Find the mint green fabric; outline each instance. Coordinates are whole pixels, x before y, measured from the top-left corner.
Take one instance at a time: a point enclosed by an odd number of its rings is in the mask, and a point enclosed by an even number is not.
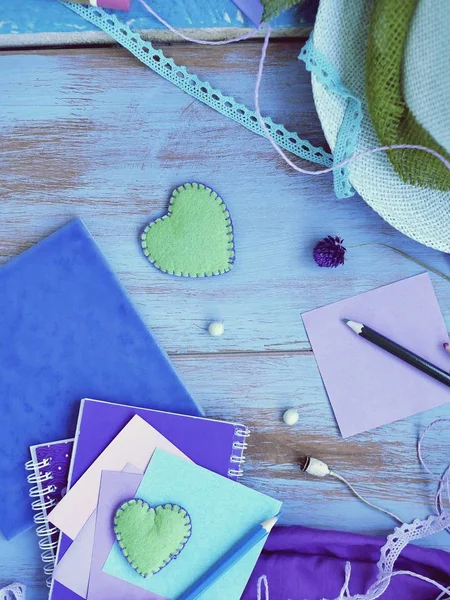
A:
[[[263,21],[267,21],[272,19],[279,15],[280,13],[289,9],[296,5],[300,4],[304,0],[261,0],[264,7]]]
[[[192,277],[202,277],[223,274],[232,268],[235,256],[233,238],[233,230],[230,215],[224,202],[213,190],[198,183],[187,183],[173,191],[167,215],[157,219],[148,225],[141,236],[144,253],[152,264],[163,272],[177,276]]]
[[[405,101],[408,106],[418,121],[438,143],[450,153],[450,78],[449,74],[450,56],[450,37],[449,33],[450,15],[450,2],[446,0],[420,0],[414,14],[405,49],[403,65],[403,86]]]
[[[418,2],[418,0],[403,0],[397,3],[390,0],[375,0],[371,19],[367,49],[366,84],[368,107],[375,129],[382,145],[405,144],[422,145],[435,150],[450,160],[448,153],[419,123],[405,102],[403,90],[403,63],[407,37]],[[394,168],[403,181],[443,191],[450,191],[450,172],[438,159],[423,151],[407,149],[388,151],[389,158]]]
[[[123,554],[133,568],[143,577],[148,577],[157,573],[179,555],[190,538],[192,530],[191,520],[186,510],[177,505],[168,504],[154,508],[150,507],[145,501],[133,499],[125,503],[117,510],[114,522],[114,529],[117,540]]]

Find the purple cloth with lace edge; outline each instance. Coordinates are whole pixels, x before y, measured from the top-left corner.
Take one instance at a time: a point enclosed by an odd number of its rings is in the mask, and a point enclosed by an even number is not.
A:
[[[338,597],[344,582],[346,561],[351,561],[352,569],[349,588],[351,594],[365,593],[376,578],[378,571],[376,566],[380,556],[380,549],[386,543],[386,538],[342,532],[319,530],[297,526],[293,527],[277,527],[272,531],[241,600],[257,600],[257,580],[262,575],[267,575],[271,600],[318,600],[323,598],[332,599]],[[450,586],[450,553],[444,551],[410,545],[404,549],[395,565],[395,570],[408,570],[433,579],[445,587]],[[440,592],[435,586],[409,576],[392,577],[389,588],[382,596],[383,600],[435,600]],[[262,590],[262,600],[266,599]]]

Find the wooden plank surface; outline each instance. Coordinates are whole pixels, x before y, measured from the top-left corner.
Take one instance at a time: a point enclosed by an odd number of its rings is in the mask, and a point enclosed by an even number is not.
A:
[[[105,43],[109,40],[108,36],[69,9],[57,0],[22,0],[18,2],[2,2],[0,8],[0,47],[25,46],[43,46],[61,44]],[[186,34],[204,39],[218,39],[236,37],[242,34],[242,29],[254,27],[231,0],[150,0],[150,4],[155,11],[175,28],[184,30]],[[311,30],[319,0],[305,0],[302,5],[285,12],[271,23],[275,35],[286,35],[305,36]],[[155,40],[172,40],[177,38],[147,12],[137,0],[132,0],[130,12],[116,12],[120,19],[134,29],[141,31],[146,39]]]
[[[334,199],[331,178],[295,175],[275,156],[268,142],[192,99],[118,49],[83,49],[71,50],[0,53],[0,121],[2,125],[2,186],[0,190],[0,264],[76,216],[82,217],[144,316],[170,354],[192,393],[210,416],[247,422],[252,429],[245,482],[285,500],[284,522],[387,534],[394,523],[360,504],[337,481],[308,479],[299,473],[297,458],[307,452],[324,459],[358,486],[365,495],[409,520],[430,513],[436,486],[418,465],[416,451],[417,435],[434,417],[450,415],[449,406],[343,441],[338,431],[301,320],[301,312],[421,272],[418,267],[393,254],[377,248],[350,249],[346,266],[334,271],[317,269],[310,254],[315,241],[328,233],[344,236],[349,247],[369,240],[392,244],[448,272],[448,257],[412,242],[391,228],[357,197],[342,201]],[[148,220],[164,213],[171,190],[182,182],[198,180],[215,188],[227,202],[235,224],[237,259],[234,269],[225,276],[201,280],[178,279],[159,273],[142,256],[137,238]],[[309,79],[296,59],[301,45],[292,42],[274,42],[270,47],[262,94],[264,112],[317,143],[323,142],[311,95]],[[260,44],[254,42],[226,48],[165,47],[165,52],[223,90],[251,105]],[[0,584],[19,578],[30,586],[29,600],[42,600],[46,597],[35,537],[31,531],[12,542],[0,541]],[[429,460],[439,474],[448,458],[448,435],[430,437]],[[431,276],[448,326],[450,322],[448,283]],[[288,430],[280,420],[284,408],[296,405],[300,410],[300,423]],[[215,340],[203,330],[210,319],[224,319],[226,334]],[[450,550],[448,534],[427,542]]]

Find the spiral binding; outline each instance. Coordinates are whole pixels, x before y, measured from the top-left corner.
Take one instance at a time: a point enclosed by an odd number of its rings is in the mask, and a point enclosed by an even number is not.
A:
[[[240,440],[235,440],[232,445],[233,453],[230,457],[230,463],[231,467],[228,471],[228,476],[231,478],[239,478],[244,475],[243,466],[246,460],[244,454],[248,446],[247,441],[246,441],[250,434],[249,428],[240,426],[235,428],[235,438],[243,438]]]
[[[36,533],[39,539],[39,547],[41,551],[41,559],[44,564],[44,573],[47,577],[46,584],[49,589],[51,586],[52,576],[54,569],[55,557],[58,544],[58,540],[52,538],[60,531],[55,527],[50,527],[47,517],[47,512],[57,504],[55,499],[44,500],[46,496],[57,490],[56,486],[49,484],[44,487],[41,484],[50,482],[53,478],[52,473],[47,471],[41,474],[41,470],[50,466],[52,459],[47,458],[39,462],[35,462],[31,460],[26,463],[25,469],[32,472],[27,478],[28,483],[32,486],[29,492],[29,496],[34,499],[31,505],[32,509],[35,513],[33,519],[36,526]]]

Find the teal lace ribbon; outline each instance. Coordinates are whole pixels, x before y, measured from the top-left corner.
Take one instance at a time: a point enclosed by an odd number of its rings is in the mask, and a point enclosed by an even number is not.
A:
[[[300,52],[299,59],[305,63],[306,69],[315,75],[318,81],[330,91],[344,99],[346,103],[344,114],[338,133],[334,150],[334,164],[337,165],[349,158],[354,154],[363,116],[361,102],[342,82],[338,72],[325,56],[317,50],[313,42],[312,34]],[[349,166],[345,165],[333,171],[335,195],[339,198],[352,197],[356,193],[349,180]]]
[[[220,90],[214,88],[207,82],[192,74],[183,66],[177,65],[171,58],[167,58],[160,49],[155,49],[151,43],[142,39],[138,33],[132,31],[129,26],[123,23],[113,14],[109,14],[100,8],[86,6],[72,2],[63,4],[95,25],[109,35],[148,67],[193,97],[214,109],[218,112],[239,123],[251,131],[261,136],[267,137],[259,122],[255,111],[250,110],[243,104],[236,102],[233,97],[224,95]],[[272,137],[278,145],[305,160],[327,167],[331,167],[333,163],[333,156],[322,148],[314,146],[306,140],[300,138],[297,133],[289,131],[282,125],[274,122],[270,117],[265,117],[264,121]]]

